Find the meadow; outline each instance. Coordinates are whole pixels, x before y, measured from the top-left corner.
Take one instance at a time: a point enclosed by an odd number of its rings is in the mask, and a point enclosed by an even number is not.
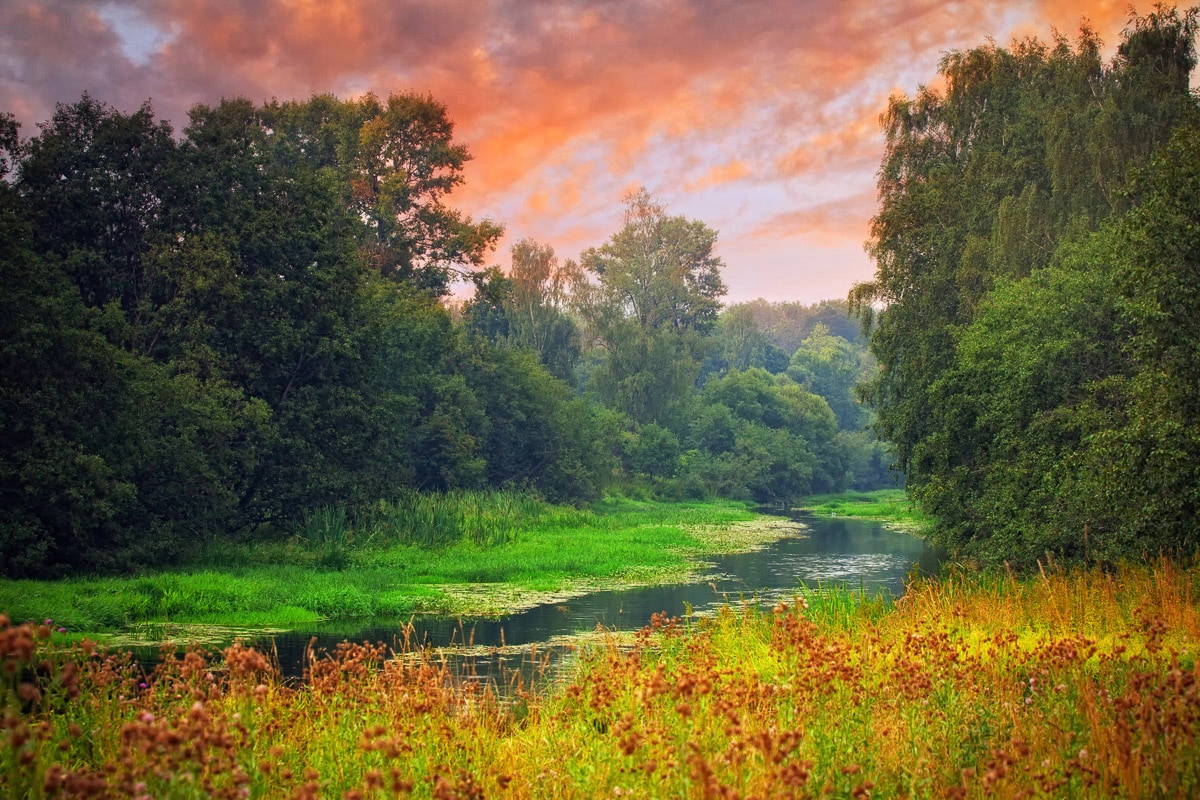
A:
[[[174,569],[130,576],[78,577],[54,581],[0,580],[0,609],[18,622],[51,619],[71,637],[115,632],[142,623],[173,623],[281,629],[323,620],[378,618],[406,619],[416,612],[449,615],[495,615],[604,588],[684,582],[695,577],[702,556],[752,547],[782,535],[772,521],[735,502],[658,503],[612,498],[582,509],[548,504],[524,494],[499,492],[410,495],[353,517],[336,508],[311,515],[298,529],[255,541],[206,541],[189,562]]]
[[[6,797],[537,798],[601,797],[1183,797],[1200,793],[1199,568],[1163,562],[1115,570],[1048,572],[1021,579],[1002,573],[963,573],[913,585],[897,604],[840,592],[801,594],[773,609],[733,605],[714,618],[659,618],[633,638],[603,637],[581,650],[571,678],[535,689],[464,682],[426,653],[391,654],[381,647],[345,644],[333,653],[312,653],[304,683],[281,679],[267,656],[237,644],[212,657],[191,651],[144,676],[123,655],[52,641],[47,625],[0,623],[2,734],[0,742],[0,792]]]
[[[886,489],[870,491],[849,491],[832,494],[810,495],[796,508],[824,517],[849,517],[880,521],[895,529],[918,530],[930,522],[929,517],[911,503],[903,489]]]

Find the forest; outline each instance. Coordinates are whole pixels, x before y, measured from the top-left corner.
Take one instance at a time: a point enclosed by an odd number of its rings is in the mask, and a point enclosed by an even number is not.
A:
[[[669,213],[642,189],[626,198],[623,228],[575,261],[559,262],[551,248],[528,239],[512,245],[508,269],[484,265],[503,229],[489,220],[473,221],[447,203],[470,154],[456,141],[444,107],[428,96],[398,94],[345,101],[329,96],[259,105],[240,99],[195,108],[180,137],[146,105],[129,115],[88,96],[64,105],[28,139],[9,115],[0,120],[0,233],[4,292],[0,314],[0,488],[0,562],[9,578],[114,572],[177,563],[201,543],[224,539],[247,542],[284,536],[308,517],[334,505],[349,514],[423,493],[486,489],[531,492],[552,502],[585,503],[616,487],[628,495],[682,499],[721,496],[783,506],[810,492],[892,485],[885,446],[863,428],[867,417],[851,393],[874,365],[843,301],[815,305],[751,303],[726,307],[714,229]],[[474,282],[474,299],[457,305],[446,298],[454,279]]]
[[[1190,77],[1195,67],[1196,12],[1161,9],[1132,21],[1111,63],[1103,63],[1097,36],[1085,27],[1074,44],[1060,35],[1050,46],[1026,39],[1005,50],[992,44],[945,57],[940,71],[946,90],[893,98],[883,120],[888,144],[879,172],[880,204],[867,245],[877,264],[875,280],[854,287],[850,301],[873,328],[870,347],[881,369],[861,390],[878,417],[877,431],[893,446],[911,496],[936,520],[932,536],[952,550],[985,563],[1033,568],[1039,560],[1106,564],[1160,554],[1186,556],[1195,551],[1200,494],[1200,243],[1196,225],[1200,207],[1200,131]]]

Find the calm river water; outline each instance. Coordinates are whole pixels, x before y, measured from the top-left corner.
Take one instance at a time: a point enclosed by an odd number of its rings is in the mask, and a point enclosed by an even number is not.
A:
[[[408,633],[409,644],[438,648],[473,643],[463,675],[502,683],[519,674],[527,679],[558,663],[557,655],[569,650],[562,638],[594,630],[599,626],[609,630],[636,630],[646,626],[657,611],[681,618],[689,607],[696,613],[708,612],[723,604],[748,600],[771,604],[790,597],[800,584],[845,585],[871,593],[882,589],[897,596],[903,592],[905,576],[915,567],[924,572],[937,571],[938,554],[920,538],[888,530],[879,523],[847,519],[828,519],[802,515],[793,517],[804,526],[795,537],[783,539],[761,551],[713,558],[710,572],[701,583],[601,592],[495,619],[414,618]],[[291,632],[255,642],[259,646],[274,650],[285,674],[301,675],[310,649],[330,651],[343,640],[386,643],[399,651],[404,641],[402,630],[396,623],[369,623],[356,627],[343,624]]]

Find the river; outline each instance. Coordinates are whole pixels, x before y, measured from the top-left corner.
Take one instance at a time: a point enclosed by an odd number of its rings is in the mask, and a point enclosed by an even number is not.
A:
[[[791,598],[802,583],[810,587],[847,585],[871,594],[882,590],[898,597],[903,591],[905,578],[915,568],[926,573],[936,571],[939,559],[935,550],[920,538],[890,530],[880,523],[853,519],[821,518],[800,514],[793,518],[803,526],[796,534],[755,552],[713,557],[707,575],[698,583],[598,592],[499,618],[453,619],[418,616],[405,626],[396,622],[340,623],[276,635],[255,645],[273,650],[285,675],[301,675],[311,652],[330,652],[342,641],[385,643],[397,650],[426,648],[455,662],[461,675],[500,683],[534,679],[558,668],[561,654],[571,652],[579,634],[595,631],[598,625],[607,631],[632,631],[646,626],[656,612],[682,617],[689,611],[701,615],[727,603],[748,601],[772,604]]]

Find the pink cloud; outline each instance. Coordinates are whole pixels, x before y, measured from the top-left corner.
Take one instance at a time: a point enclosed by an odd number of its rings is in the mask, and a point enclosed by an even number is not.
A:
[[[1126,20],[1126,0],[1027,0],[1006,4],[975,0],[949,4],[933,0],[632,0],[628,2],[580,3],[559,0],[345,0],[335,3],[300,0],[12,0],[0,6],[0,109],[15,112],[31,134],[33,122],[48,118],[56,101],[72,102],[84,91],[129,111],[151,97],[157,111],[181,128],[191,105],[241,95],[256,101],[332,92],[343,95],[411,90],[431,93],[447,107],[475,158],[467,167],[467,184],[451,199],[475,215],[508,223],[511,233],[551,241],[564,258],[603,240],[618,222],[621,189],[644,184],[720,227],[730,258],[755,258],[747,237],[778,236],[771,263],[786,262],[777,247],[833,247],[840,257],[860,251],[874,190],[871,174],[882,153],[877,118],[891,91],[933,81],[941,53],[1021,32],[1049,38],[1052,25],[1070,36],[1085,15],[1108,43],[1115,43]],[[133,54],[113,8],[162,34]]]

